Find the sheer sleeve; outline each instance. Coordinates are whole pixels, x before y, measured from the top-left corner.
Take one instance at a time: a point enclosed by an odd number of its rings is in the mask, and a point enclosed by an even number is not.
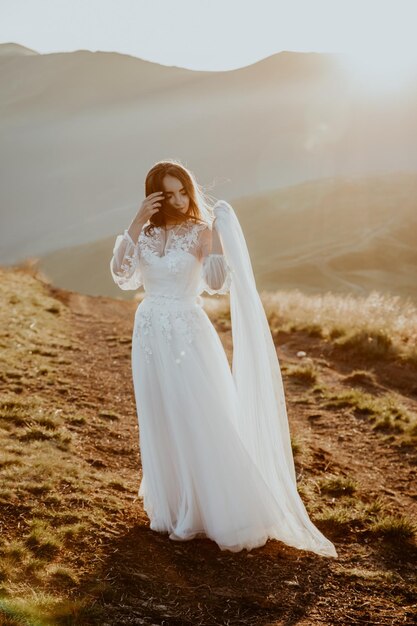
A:
[[[112,258],[110,262],[110,272],[115,283],[123,290],[134,290],[138,288],[142,285],[142,278],[139,266],[139,243],[135,244],[126,229],[122,235],[118,235],[115,242]]]
[[[200,244],[201,248],[202,264],[201,286],[201,291],[205,291],[211,295],[216,294],[227,294],[230,290],[232,276],[231,271],[226,261],[224,254],[220,253],[212,253],[212,232],[208,226],[201,234]]]

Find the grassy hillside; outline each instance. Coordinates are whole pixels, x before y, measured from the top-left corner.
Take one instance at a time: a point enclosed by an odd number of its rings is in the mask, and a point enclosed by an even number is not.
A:
[[[131,332],[136,303],[83,295],[51,287],[32,272],[0,269],[0,564],[0,625],[115,624],[300,624],[304,626],[360,624],[415,624],[417,597],[415,570],[417,558],[416,529],[411,520],[416,517],[417,415],[416,356],[417,310],[412,304],[377,294],[365,299],[337,295],[307,296],[297,292],[262,293],[283,373],[300,493],[314,522],[336,545],[340,557],[335,561],[270,541],[260,549],[235,554],[220,551],[214,542],[201,538],[180,545],[149,529],[149,522],[136,496],[141,474],[137,423],[130,369]],[[206,308],[218,331],[231,362],[230,312],[227,298],[207,298]]]
[[[368,294],[374,289],[386,294],[408,296],[417,302],[417,253],[415,243],[417,239],[417,177],[414,172],[356,179],[327,179],[309,182],[259,195],[237,199],[232,202],[241,222],[247,241],[259,290],[299,289],[305,293],[321,293],[327,290],[340,293]],[[112,281],[109,272],[109,264],[115,237],[50,253],[41,259],[39,266],[55,285],[93,295],[104,295],[132,298],[132,293],[122,294]]]

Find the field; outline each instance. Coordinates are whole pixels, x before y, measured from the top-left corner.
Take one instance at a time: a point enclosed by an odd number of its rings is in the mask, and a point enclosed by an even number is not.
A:
[[[296,291],[261,292],[282,369],[300,493],[314,523],[335,543],[340,558],[328,559],[269,540],[262,548],[235,554],[220,551],[208,538],[179,544],[152,530],[137,498],[140,475],[139,433],[131,377],[130,358],[132,323],[137,303],[84,295],[50,286],[30,270],[4,269],[0,269],[0,527],[0,622],[2,626],[75,624],[124,625],[130,624],[191,625],[285,625],[415,624],[417,619],[416,565],[417,459],[417,310],[411,302],[376,292],[364,297],[338,294],[306,295]],[[231,364],[232,344],[228,299],[207,297],[205,307],[218,331]]]

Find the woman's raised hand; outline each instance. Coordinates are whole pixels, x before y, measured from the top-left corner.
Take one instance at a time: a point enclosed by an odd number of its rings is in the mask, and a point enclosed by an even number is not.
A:
[[[130,237],[135,244],[138,240],[139,234],[147,221],[161,206],[164,195],[162,191],[158,191],[150,194],[144,199],[136,215],[132,221],[127,231]]]
[[[145,223],[154,213],[158,211],[162,204],[162,201],[164,197],[164,192],[158,191],[150,194],[144,199],[138,211],[136,218],[137,221]]]

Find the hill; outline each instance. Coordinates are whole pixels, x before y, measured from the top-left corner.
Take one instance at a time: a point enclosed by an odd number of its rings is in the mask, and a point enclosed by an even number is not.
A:
[[[249,248],[259,290],[298,289],[306,293],[321,293],[327,291],[364,295],[374,290],[387,294],[410,297],[417,302],[417,253],[415,243],[417,239],[417,176],[413,173],[397,173],[389,175],[360,178],[332,178],[313,181],[261,194],[238,198],[232,202],[241,223]],[[110,277],[109,264],[116,235],[90,243],[62,249],[45,255],[39,260],[39,267],[56,285],[91,295],[106,295],[131,299],[132,293],[121,293]]]
[[[210,195],[227,199],[250,196],[310,180],[356,176],[365,177],[397,171],[417,171],[416,94],[412,88],[381,96],[359,87],[356,79],[334,54],[281,52],[246,67],[225,72],[205,72],[165,66],[124,55],[80,50],[70,53],[35,54],[9,44],[0,45],[0,131],[2,138],[0,146],[0,208],[3,227],[0,231],[0,264],[8,264],[71,246],[87,243],[109,236],[133,217],[143,193],[145,175],[157,160],[176,157],[189,166]]]
[[[137,303],[84,295],[50,286],[32,271],[4,269],[0,269],[0,476],[0,616],[2,625],[113,624],[270,624],[408,624],[415,623],[417,595],[415,586],[416,532],[411,519],[416,517],[417,410],[416,359],[417,311],[411,304],[375,294],[366,299],[336,295],[320,298],[287,291],[262,295],[282,368],[300,493],[314,522],[335,542],[340,556],[336,561],[294,549],[271,539],[263,548],[235,554],[223,552],[208,538],[180,544],[150,530],[148,520],[136,496],[141,472],[137,421],[130,366],[132,324]],[[231,361],[230,313],[227,298],[207,298],[205,305]]]

